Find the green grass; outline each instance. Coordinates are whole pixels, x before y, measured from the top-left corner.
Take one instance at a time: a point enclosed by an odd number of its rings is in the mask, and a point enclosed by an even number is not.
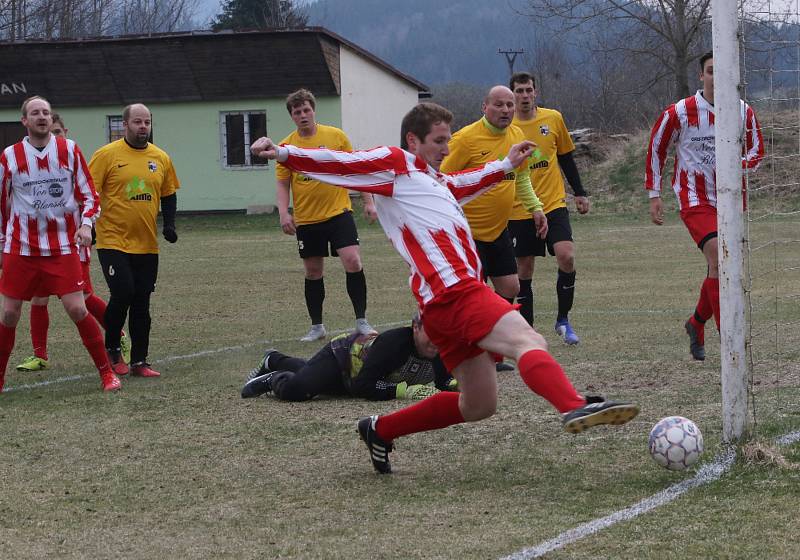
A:
[[[295,341],[307,330],[302,274],[294,240],[279,231],[276,216],[179,218],[179,243],[163,246],[158,289],[153,298],[152,360],[216,351],[159,363],[161,379],[124,379],[121,393],[105,395],[74,330],[55,300],[51,304],[51,371],[37,374],[7,373],[7,388],[83,373],[83,378],[0,395],[0,558],[334,558],[496,558],[549,539],[572,527],[629,506],[693,474],[669,472],[653,464],[646,450],[648,429],[661,417],[678,413],[692,418],[703,429],[708,450],[701,460],[711,462],[721,439],[718,336],[709,333],[707,362],[691,362],[682,325],[694,305],[704,270],[703,261],[674,213],[663,228],[651,226],[646,215],[601,213],[573,219],[578,250],[578,283],[573,322],[583,341],[578,347],[565,347],[555,337],[554,259],[536,261],[536,323],[579,390],[640,402],[643,413],[626,427],[595,429],[579,436],[562,433],[558,415],[513,373],[499,376],[499,413],[488,421],[402,438],[393,457],[395,475],[377,477],[354,430],[356,417],[398,409],[398,403],[324,398],[307,403],[283,403],[270,398],[243,400],[238,396],[243,379],[268,344],[307,357],[319,347]],[[719,481],[693,491],[669,505],[551,553],[551,558],[799,558],[796,530],[800,470],[740,462]],[[800,429],[797,329],[763,350],[780,360],[756,369],[754,389],[758,439],[767,442],[776,435]],[[359,225],[369,292],[369,318],[377,325],[408,320],[413,308],[405,267],[377,225]],[[353,320],[340,265],[327,260],[325,322],[330,330],[351,328]],[[29,353],[26,314],[19,327],[11,367]],[[781,275],[782,288],[798,293],[800,278],[796,270]],[[785,220],[776,226],[778,234],[796,237],[798,221]],[[782,449],[791,465],[800,464],[800,445]],[[780,307],[783,320],[799,320],[797,304]],[[94,262],[97,291],[105,297],[104,283]],[[787,251],[778,260],[797,264],[797,252]]]

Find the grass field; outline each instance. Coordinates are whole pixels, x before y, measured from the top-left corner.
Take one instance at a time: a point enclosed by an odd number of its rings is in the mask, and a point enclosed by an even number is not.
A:
[[[393,456],[395,475],[376,476],[354,429],[357,416],[396,409],[397,402],[325,399],[293,404],[266,398],[243,400],[238,396],[243,379],[267,345],[308,357],[319,347],[295,342],[307,330],[300,265],[292,238],[280,234],[275,217],[180,218],[178,244],[164,247],[154,309],[151,356],[164,376],[158,380],[124,378],[119,394],[105,394],[58,302],[51,303],[51,371],[39,374],[7,373],[7,392],[0,397],[0,558],[348,558],[496,558],[545,541],[572,527],[628,506],[692,475],[661,470],[650,459],[646,450],[648,429],[662,416],[680,414],[696,420],[707,440],[706,464],[718,453],[721,432],[718,337],[710,334],[706,363],[691,362],[682,325],[694,303],[705,266],[673,213],[663,228],[652,227],[643,213],[623,215],[599,214],[574,219],[579,258],[574,325],[584,340],[577,348],[561,345],[554,334],[554,260],[536,261],[536,323],[579,390],[634,400],[642,405],[642,414],[626,427],[594,429],[576,437],[562,432],[558,415],[542,400],[529,392],[515,373],[500,375],[500,411],[488,421],[403,438]],[[799,558],[797,501],[800,496],[800,444],[782,448],[786,466],[739,460],[728,474],[664,507],[551,553],[550,558]],[[758,373],[754,384],[758,440],[767,443],[775,436],[800,429],[800,386],[796,330],[779,348],[778,368]],[[369,293],[369,316],[374,324],[386,326],[407,320],[413,308],[403,263],[393,252],[378,226],[360,226]],[[329,261],[325,322],[330,330],[349,329],[353,320],[340,265]],[[12,366],[30,352],[26,314],[19,327]],[[784,275],[784,285],[797,294],[800,282],[797,273]],[[785,219],[777,228],[796,235],[799,222]],[[795,322],[800,314],[796,305],[780,312]],[[104,285],[94,262],[98,292],[105,295]],[[797,251],[782,256],[797,267]]]

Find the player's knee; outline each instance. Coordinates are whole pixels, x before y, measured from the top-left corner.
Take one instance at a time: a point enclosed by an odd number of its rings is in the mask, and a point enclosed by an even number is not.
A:
[[[485,398],[476,402],[462,403],[461,410],[462,415],[465,421],[472,422],[483,420],[492,416],[496,413],[497,403],[496,398]]]
[[[132,286],[121,285],[115,286],[110,289],[109,302],[108,300],[109,305],[120,305],[125,307],[129,307],[134,295],[134,291]]]
[[[494,287],[499,295],[504,298],[511,299],[516,298],[519,293],[520,284],[518,278],[512,279],[507,279],[501,284]]]
[[[573,253],[566,254],[560,255],[557,258],[559,268],[563,271],[569,273],[574,271],[575,263],[575,257]]]
[[[531,327],[519,333],[521,335],[515,345],[515,359],[518,360],[527,352],[531,350],[548,350],[548,345],[545,338]]]
[[[518,274],[519,278],[524,278],[528,279],[532,277],[534,268],[533,263],[533,257],[524,257],[517,259]]]
[[[271,380],[272,391],[276,397],[282,400],[296,402],[310,400],[311,396],[297,380],[295,373],[290,371],[281,371],[275,373]]]
[[[21,315],[21,309],[3,309],[1,317],[2,323],[7,327],[16,327],[20,319]]]
[[[360,256],[357,252],[356,254],[347,256],[342,258],[342,263],[344,268],[346,272],[352,273],[359,272],[362,268],[362,264]]]
[[[82,299],[78,301],[79,302],[64,305],[67,314],[73,322],[77,323],[81,321],[88,315],[88,311]]]

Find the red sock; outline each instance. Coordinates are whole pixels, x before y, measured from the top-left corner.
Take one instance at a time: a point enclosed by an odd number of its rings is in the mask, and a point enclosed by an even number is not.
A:
[[[0,324],[0,392],[2,392],[7,364],[11,353],[13,349],[15,340],[15,327],[9,327],[1,323]]]
[[[704,329],[705,323],[699,322],[696,318],[697,311],[690,317],[689,321],[694,328],[697,335],[697,341],[700,345],[704,345]]]
[[[530,350],[521,357],[517,364],[522,379],[530,389],[550,402],[559,412],[564,413],[582,407],[586,404],[585,398],[579,395],[561,367],[546,350]]]
[[[49,325],[49,315],[47,305],[36,305],[32,304],[30,314],[30,331],[34,355],[44,360],[48,360],[47,345],[47,340]]]
[[[720,324],[719,290],[719,278],[707,278],[706,281],[708,284],[708,298],[713,311],[714,318],[716,323],[717,329],[719,332]]]
[[[463,423],[464,419],[459,408],[459,394],[455,392],[440,392],[410,406],[386,415],[381,415],[376,425],[378,436],[388,442],[400,436],[425,431],[444,428],[454,424]]]
[[[82,320],[75,323],[78,329],[84,345],[87,349],[96,367],[101,373],[110,369],[108,357],[104,345],[104,339],[97,323],[91,315],[87,314]]]
[[[106,302],[93,293],[85,300],[86,306],[89,312],[97,321],[104,330],[105,330],[104,316],[107,306]]]
[[[711,279],[707,277],[701,285],[700,297],[697,304],[696,311],[697,315],[703,322],[702,324],[713,316],[713,309],[709,292]],[[697,321],[698,325],[701,322]]]

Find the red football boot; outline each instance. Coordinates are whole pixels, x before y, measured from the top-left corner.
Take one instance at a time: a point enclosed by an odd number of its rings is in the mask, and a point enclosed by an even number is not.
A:
[[[145,362],[138,362],[131,365],[131,375],[135,376],[146,377],[160,377],[160,372],[153,370],[149,364]]]
[[[125,362],[123,357],[120,351],[109,351],[108,355],[111,368],[114,374],[118,376],[123,376],[129,374],[129,367]]]
[[[121,382],[117,376],[115,375],[113,371],[110,369],[100,373],[101,380],[103,391],[107,392],[116,391],[121,389]]]

